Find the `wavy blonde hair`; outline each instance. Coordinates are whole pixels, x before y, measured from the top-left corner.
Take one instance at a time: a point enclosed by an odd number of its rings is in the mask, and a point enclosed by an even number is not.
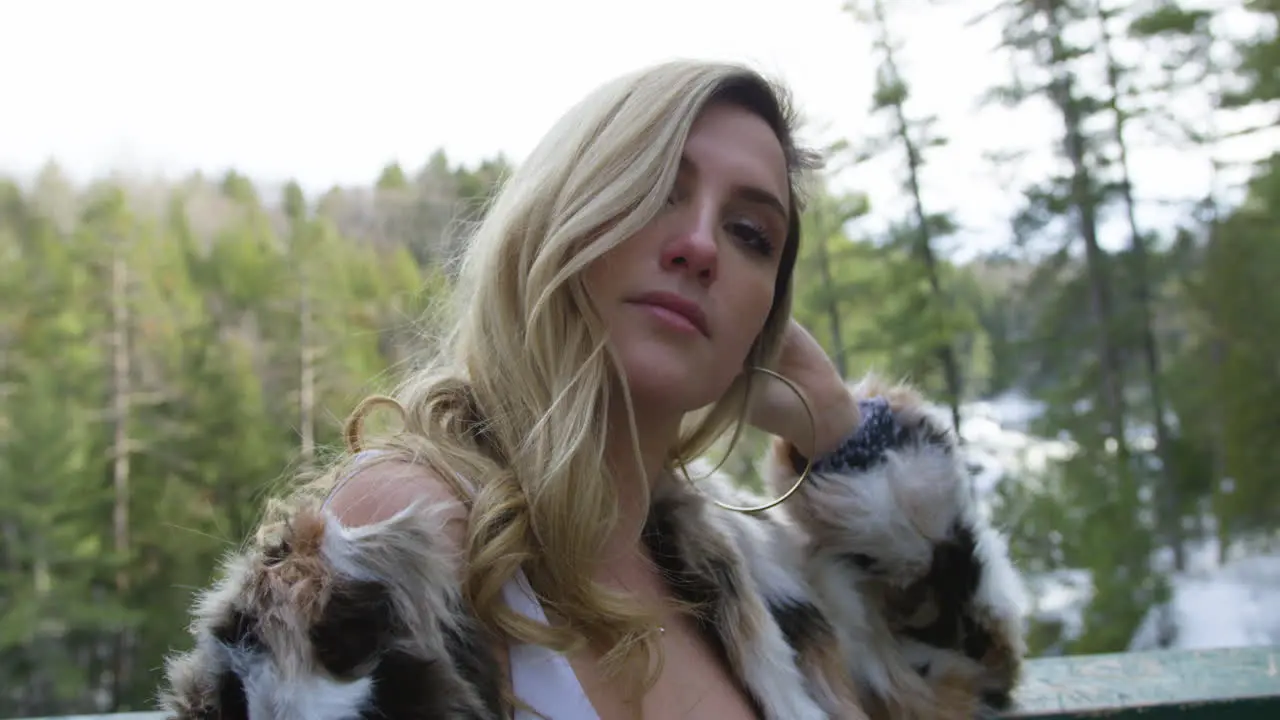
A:
[[[433,355],[393,395],[404,426],[398,433],[366,442],[359,434],[366,403],[353,414],[347,426],[351,450],[368,445],[391,451],[382,457],[426,463],[454,488],[470,510],[463,592],[478,620],[496,635],[572,653],[587,643],[603,652],[605,671],[640,679],[639,694],[651,687],[661,667],[654,617],[629,597],[595,582],[589,570],[618,518],[617,495],[605,462],[605,423],[612,403],[625,402],[639,462],[635,423],[628,392],[610,379],[621,377],[620,367],[606,347],[606,329],[584,290],[581,271],[642,228],[656,215],[674,184],[685,141],[697,116],[709,103],[728,102],[757,114],[771,126],[785,151],[790,187],[790,224],[769,318],[746,363],[767,365],[776,352],[790,313],[790,281],[799,242],[800,176],[818,163],[793,141],[794,119],[784,90],[752,70],[735,64],[684,61],[661,64],[620,78],[597,89],[569,111],[503,185],[461,258],[448,328]],[[746,377],[737,379],[725,397],[687,422],[672,460],[691,459],[741,419],[748,391]],[[504,605],[500,588],[522,568],[550,616],[568,621],[548,626],[531,621]],[[318,486],[329,486],[340,468],[326,473]]]

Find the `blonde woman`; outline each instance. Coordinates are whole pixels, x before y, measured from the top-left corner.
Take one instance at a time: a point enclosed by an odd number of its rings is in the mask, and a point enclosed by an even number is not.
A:
[[[726,64],[675,61],[626,76],[595,91],[566,115],[506,183],[472,240],[461,268],[452,332],[395,395],[403,429],[381,439],[362,438],[358,411],[349,427],[353,455],[273,509],[251,545],[233,557],[194,610],[195,649],[170,660],[162,701],[171,717],[335,720],[353,718],[743,719],[968,718],[1007,701],[1023,656],[1017,576],[997,535],[977,516],[952,436],[910,389],[865,380],[851,393],[815,341],[788,317],[799,235],[800,181],[815,159],[796,145],[783,92],[749,69]],[[714,440],[744,421],[773,434],[772,483],[785,502],[774,506],[716,481],[692,482],[683,468]]]

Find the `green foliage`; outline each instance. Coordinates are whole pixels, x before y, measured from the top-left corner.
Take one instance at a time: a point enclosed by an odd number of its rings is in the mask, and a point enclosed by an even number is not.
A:
[[[1273,327],[1280,295],[1262,279],[1280,272],[1275,233],[1278,198],[1266,189],[1275,169],[1261,171],[1245,204],[1219,223],[1217,214],[1229,212],[1209,197],[1172,239],[1145,232],[1129,206],[1132,152],[1125,127],[1178,128],[1181,140],[1212,148],[1222,111],[1268,99],[1265,83],[1249,73],[1249,63],[1277,46],[1273,31],[1233,42],[1217,33],[1215,12],[1169,4],[1018,1],[1000,5],[1006,48],[1015,53],[1015,77],[988,97],[1013,106],[1032,99],[1047,100],[1062,120],[1059,173],[1032,181],[1012,222],[1017,253],[1028,257],[1010,285],[995,290],[996,303],[973,303],[991,352],[992,380],[987,389],[1017,388],[1044,402],[1045,411],[1035,424],[1040,433],[1070,440],[1071,451],[1040,474],[999,488],[1000,515],[1010,523],[1015,557],[1037,571],[1086,569],[1094,588],[1081,636],[1066,638],[1051,624],[1037,625],[1032,648],[1060,652],[1123,651],[1146,613],[1165,599],[1171,554],[1175,568],[1190,545],[1216,532],[1223,552],[1234,543],[1275,534],[1277,500],[1261,470],[1277,463],[1263,427],[1275,428],[1279,349],[1261,329]],[[1206,94],[1214,107],[1208,117],[1175,116],[1162,105],[1203,88],[1236,87],[1244,80],[1246,99]],[[1128,218],[1128,246],[1121,251],[1101,246],[1099,222],[1110,214]],[[1160,72],[1142,74],[1116,60],[1137,48],[1139,41]],[[1088,79],[1080,58],[1096,59],[1109,70],[1101,92]],[[1220,62],[1234,51],[1239,61],[1233,69]]]
[[[1129,24],[1129,33],[1135,37],[1142,38],[1171,34],[1188,35],[1206,32],[1213,15],[1208,10],[1188,10],[1173,4],[1165,4],[1156,7],[1145,13],[1134,18]]]
[[[1280,500],[1280,488],[1274,480],[1276,467],[1280,467],[1280,450],[1272,439],[1280,425],[1280,338],[1273,329],[1280,326],[1280,296],[1276,281],[1280,253],[1280,156],[1275,156],[1253,182],[1243,206],[1217,226],[1203,251],[1202,266],[1188,285],[1188,296],[1200,330],[1188,351],[1191,357],[1209,361],[1200,363],[1195,399],[1205,415],[1218,420],[1220,427],[1204,428],[1221,434],[1219,442],[1222,482],[1210,488],[1214,512],[1234,533],[1274,528]]]
[[[43,210],[48,200],[8,182],[0,184],[0,520],[0,682],[6,689],[4,706],[25,715],[97,710],[147,709],[165,653],[188,642],[182,635],[194,588],[207,586],[218,559],[251,532],[266,491],[300,460],[302,367],[313,364],[315,443],[336,444],[340,420],[361,396],[380,387],[412,348],[411,326],[427,303],[445,289],[437,268],[420,266],[406,249],[362,242],[329,219],[309,216],[306,200],[296,183],[284,188],[279,209],[261,205],[251,181],[231,171],[215,188],[198,181],[173,187],[160,215],[145,215],[133,187],[121,182],[99,183],[71,196],[81,208],[65,233]],[[113,339],[124,337],[127,385],[117,385]],[[127,496],[118,495],[113,459],[126,455]],[[120,507],[128,509],[122,552],[113,518]],[[118,419],[113,407],[122,394],[127,416]],[[304,312],[310,320],[305,340],[299,330]]]

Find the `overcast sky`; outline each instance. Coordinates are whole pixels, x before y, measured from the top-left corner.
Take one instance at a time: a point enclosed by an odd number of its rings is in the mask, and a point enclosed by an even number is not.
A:
[[[788,83],[812,124],[809,140],[860,139],[867,131],[873,64],[867,29],[841,10],[841,0],[648,0],[644,2],[585,0],[326,1],[274,0],[4,0],[0,6],[0,173],[27,177],[52,157],[78,181],[116,170],[177,175],[197,168],[214,174],[233,167],[264,183],[296,178],[309,190],[372,181],[385,163],[399,160],[410,172],[441,146],[453,159],[470,162],[502,152],[518,162],[563,110],[591,88],[622,72],[676,56],[744,60]],[[953,146],[933,158],[927,188],[933,207],[956,210],[967,228],[964,243],[1003,243],[1012,194],[1022,180],[999,175],[980,159],[983,151],[1027,146],[1046,156],[1061,131],[1052,115],[1029,110],[1013,115],[976,114],[978,94],[1008,76],[1008,63],[991,51],[998,39],[995,27],[963,27],[987,3],[969,0],[928,8],[912,0],[895,0],[898,30],[906,44],[905,70],[918,100],[917,113],[936,113]],[[1168,151],[1141,155],[1139,186],[1151,197],[1195,194],[1205,187],[1205,159]],[[897,213],[900,194],[886,164],[850,171],[839,182],[870,192],[879,219]],[[1033,159],[1022,178],[1044,171],[1044,163]]]

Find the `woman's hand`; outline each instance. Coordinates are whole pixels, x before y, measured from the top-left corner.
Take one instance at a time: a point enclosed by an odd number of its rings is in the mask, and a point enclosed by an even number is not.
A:
[[[816,428],[811,429],[809,416],[802,401],[789,386],[760,372],[754,380],[755,391],[749,405],[747,419],[751,425],[790,441],[803,455],[816,457],[835,450],[843,439],[856,428],[860,420],[858,406],[833,364],[820,345],[806,329],[792,319],[784,333],[782,349],[773,370],[792,381],[802,390],[812,409]]]

